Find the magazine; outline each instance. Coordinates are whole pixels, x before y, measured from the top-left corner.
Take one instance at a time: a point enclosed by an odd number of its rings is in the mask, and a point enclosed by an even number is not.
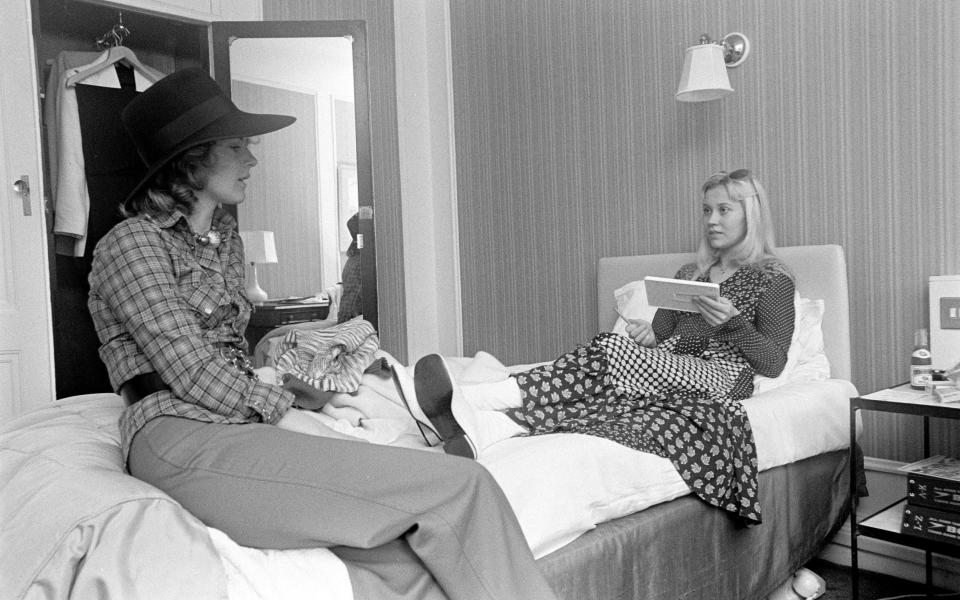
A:
[[[899,470],[914,474],[960,482],[960,459],[940,455],[936,455],[925,459],[902,466]]]

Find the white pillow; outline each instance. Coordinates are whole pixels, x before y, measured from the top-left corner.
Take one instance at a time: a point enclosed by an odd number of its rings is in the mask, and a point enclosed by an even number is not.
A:
[[[830,377],[830,366],[824,351],[823,337],[821,324],[824,311],[824,300],[801,298],[799,293],[795,293],[794,301],[795,313],[794,331],[785,367],[779,377],[773,378],[756,375],[754,379],[754,394],[772,389],[791,382],[814,381],[826,379]],[[630,318],[638,318],[652,322],[657,309],[647,303],[645,288],[642,279],[627,284],[613,291],[619,313]],[[626,335],[626,321],[619,316],[611,332]]]
[[[646,295],[645,286],[641,279],[627,284],[614,291],[615,300],[619,314],[632,319],[642,319],[652,323],[657,308],[648,304]],[[626,320],[619,315],[611,332],[626,336]]]
[[[823,299],[800,298],[799,294],[795,294],[795,321],[793,335],[787,357],[787,362],[781,374],[775,378],[770,378],[759,375],[754,376],[754,395],[792,382],[816,381],[829,378],[830,374],[829,362],[825,354],[821,323],[825,307]]]

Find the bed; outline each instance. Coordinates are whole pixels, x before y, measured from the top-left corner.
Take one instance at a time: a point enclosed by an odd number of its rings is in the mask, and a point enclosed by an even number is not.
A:
[[[757,444],[764,523],[758,527],[740,528],[724,513],[696,499],[667,460],[586,435],[558,434],[504,440],[485,450],[479,460],[490,470],[508,496],[539,565],[561,598],[763,598],[820,550],[844,518],[848,504],[848,398],[857,394],[850,380],[847,286],[843,251],[838,245],[783,248],[780,255],[794,268],[798,279],[798,320],[788,370],[776,380],[758,381],[758,393],[745,402]],[[305,598],[351,599],[346,566],[325,549],[275,551],[240,547],[221,532],[205,526],[164,493],[122,472],[116,422],[124,403],[112,393],[68,398],[0,426],[0,586],[11,598],[212,598],[278,600]],[[332,403],[316,416],[336,428],[376,443],[415,446],[422,445],[390,382],[365,375],[361,393]],[[599,330],[615,329],[614,292],[647,275],[670,276],[689,254],[601,258],[598,274]],[[449,359],[455,376],[462,381],[494,380],[511,371],[487,353]]]
[[[737,527],[729,518],[688,495],[601,524],[538,562],[561,597],[676,599],[713,598],[764,599],[793,572],[818,553],[842,523],[849,509],[849,445],[837,428],[849,427],[847,399],[857,393],[850,381],[849,307],[844,252],[838,245],[780,248],[778,254],[794,271],[800,298],[824,301],[821,328],[823,351],[829,362],[829,379],[820,379],[817,364],[808,378],[804,366],[784,376],[795,381],[770,389],[769,381],[760,386],[762,391],[745,402],[754,430],[761,470],[759,481],[764,524],[748,529]],[[598,267],[598,321],[602,330],[618,319],[611,299],[613,292],[646,275],[672,277],[677,265],[694,260],[692,253],[647,256],[603,258]],[[776,434],[761,420],[775,413],[778,424],[793,429]],[[818,339],[800,341],[796,331],[790,354],[803,344],[818,345]],[[780,459],[772,459],[772,448],[793,449]],[[806,308],[798,304],[798,324]]]

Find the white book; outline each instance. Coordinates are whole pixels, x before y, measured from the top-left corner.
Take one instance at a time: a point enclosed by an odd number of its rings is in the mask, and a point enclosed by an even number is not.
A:
[[[687,312],[697,312],[696,308],[692,303],[692,298],[697,296],[720,297],[719,284],[710,282],[704,282],[649,276],[645,276],[644,281],[648,303],[653,306]]]

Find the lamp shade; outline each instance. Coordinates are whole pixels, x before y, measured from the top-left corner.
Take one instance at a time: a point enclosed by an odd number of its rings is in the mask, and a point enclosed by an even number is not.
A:
[[[718,99],[733,92],[727,73],[722,46],[712,43],[702,43],[686,48],[684,64],[676,97],[677,101],[692,102],[700,102]]]
[[[256,263],[261,264],[278,262],[274,238],[274,233],[271,231],[239,231],[240,235],[243,241],[245,254],[245,259],[247,263]]]

